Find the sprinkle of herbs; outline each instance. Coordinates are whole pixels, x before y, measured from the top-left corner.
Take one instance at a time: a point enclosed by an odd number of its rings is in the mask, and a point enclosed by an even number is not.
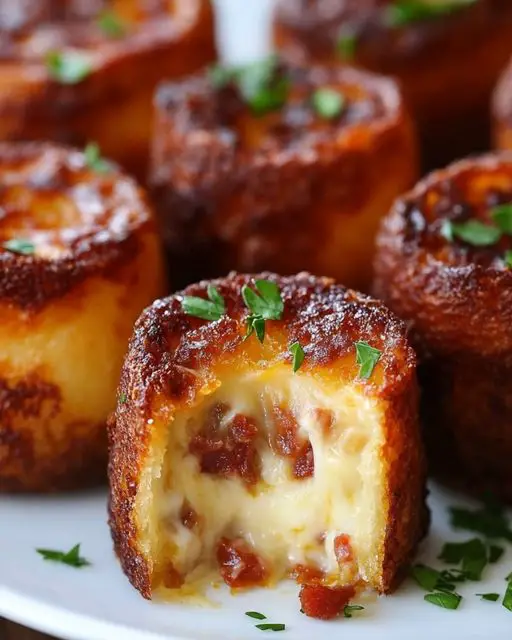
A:
[[[267,617],[261,613],[254,611],[249,611],[245,612],[246,617],[247,616],[258,620],[263,620],[267,619]]]
[[[120,17],[113,11],[103,11],[98,17],[97,22],[98,26],[104,34],[111,38],[121,38],[126,35],[126,26]]]
[[[316,90],[312,96],[312,104],[315,111],[321,118],[328,120],[334,119],[340,116],[345,106],[345,98],[342,93],[334,89],[324,87]]]
[[[356,353],[356,361],[359,366],[360,364],[359,377],[363,379],[369,379],[371,376],[375,367],[381,358],[382,353],[380,350],[370,346],[366,341],[358,341],[355,343]]]
[[[507,610],[512,611],[512,574],[510,574],[506,579],[508,583],[506,591],[503,599],[502,604]]]
[[[79,83],[89,76],[92,70],[91,64],[89,58],[78,52],[73,52],[53,51],[48,53],[46,60],[47,70],[52,78],[61,84],[72,85]]]
[[[277,623],[261,623],[263,624],[259,624],[255,625],[255,627],[262,631],[272,631],[276,632],[280,631],[284,631],[286,628],[285,624]]]
[[[245,303],[250,312],[251,312],[247,319],[247,339],[254,331],[260,343],[264,341],[265,333],[265,320],[280,320],[284,309],[284,306],[278,285],[272,282],[265,280],[255,280],[255,285],[256,291],[247,285],[242,286],[242,296]]]
[[[502,235],[501,230],[497,227],[485,224],[477,220],[470,220],[458,223],[448,220],[444,220],[441,230],[441,235],[450,242],[457,238],[473,246],[483,247],[492,245],[499,241]]]
[[[36,549],[36,552],[42,556],[44,560],[61,563],[76,568],[81,568],[92,564],[86,559],[80,556],[80,544],[76,544],[69,552],[64,552],[56,550],[44,549]]]
[[[89,168],[97,173],[105,173],[109,171],[111,167],[110,163],[104,159],[101,155],[101,151],[97,143],[91,142],[85,147],[84,152],[86,163]]]
[[[357,49],[358,39],[356,33],[347,31],[346,33],[342,33],[339,38],[337,42],[337,50],[340,56],[344,60],[351,60],[355,57]]]
[[[483,600],[488,601],[495,602],[499,599],[500,595],[499,593],[479,593],[475,595],[482,597],[480,598]]]
[[[297,341],[290,345],[289,350],[291,354],[293,359],[292,363],[293,367],[293,372],[296,373],[301,366],[305,358],[305,354],[303,349],[299,342]]]
[[[353,612],[357,611],[364,610],[364,607],[360,605],[355,604],[351,605],[352,604],[348,604],[344,606],[343,614],[345,618],[352,618],[353,616]]]
[[[13,253],[24,255],[30,255],[34,254],[35,250],[35,245],[31,241],[21,238],[14,238],[4,242],[2,245],[3,248]]]
[[[439,607],[453,610],[457,609],[462,599],[462,598],[459,594],[452,592],[438,592],[436,593],[429,593],[424,596],[424,600]]]
[[[504,262],[507,267],[512,269],[512,250],[509,250],[505,252],[504,258]]]
[[[224,299],[213,285],[209,284],[207,290],[208,299],[192,296],[184,296],[181,302],[182,308],[186,314],[197,317],[204,320],[213,321],[219,320],[226,312]]]
[[[512,234],[512,204],[505,204],[494,207],[491,213],[494,222],[501,231],[506,234]]]
[[[410,24],[438,18],[455,12],[473,4],[475,4],[476,0],[447,0],[435,3],[422,0],[395,0],[386,8],[385,17],[385,21],[388,26],[395,27],[402,27]]]

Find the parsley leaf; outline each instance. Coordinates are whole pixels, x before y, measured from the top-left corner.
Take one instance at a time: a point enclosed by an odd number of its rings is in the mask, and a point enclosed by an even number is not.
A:
[[[104,34],[111,38],[122,38],[127,32],[126,26],[120,17],[113,11],[108,10],[101,13],[98,17],[97,22],[98,26]]]
[[[40,554],[45,560],[62,563],[76,568],[80,568],[86,566],[90,566],[91,564],[88,560],[80,556],[80,544],[77,544],[68,552],[46,549],[36,549],[36,552]]]
[[[372,374],[374,369],[381,357],[382,353],[380,350],[370,346],[366,341],[358,341],[355,343],[356,353],[356,362],[360,365],[359,374],[359,378],[368,379]]]
[[[352,60],[355,56],[357,48],[358,40],[356,33],[352,31],[347,31],[340,34],[339,38],[337,42],[337,50],[340,56],[344,60]]]
[[[483,570],[487,564],[488,558],[486,545],[480,539],[476,538],[460,543],[446,543],[443,548],[439,558],[447,563],[457,564],[462,562],[462,574],[470,580],[480,580]]]
[[[424,600],[439,607],[453,610],[457,609],[463,597],[456,593],[448,592],[439,592],[437,593],[432,593],[424,595]]]
[[[420,587],[427,591],[433,591],[437,589],[445,591],[453,591],[456,586],[450,583],[446,580],[441,572],[425,565],[419,564],[412,567],[411,572],[412,577],[414,578]]]
[[[346,604],[344,608],[343,613],[345,618],[352,618],[353,616],[352,617],[353,612],[357,611],[364,610],[364,607],[360,605],[354,604],[355,605]]]
[[[111,168],[110,163],[101,157],[101,152],[99,147],[97,143],[91,142],[85,147],[84,152],[86,163],[89,168],[94,171],[98,173],[104,173],[108,172]]]
[[[3,248],[13,253],[24,255],[32,255],[35,251],[35,247],[34,243],[28,240],[20,238],[14,238],[4,242],[2,245]]]
[[[247,611],[249,612],[245,612],[245,615],[252,618],[260,620],[264,620],[268,618],[264,615],[258,612],[254,611]]]
[[[125,404],[127,401],[127,397],[126,393],[122,392],[119,397],[119,404]]]
[[[502,233],[497,227],[485,224],[477,220],[469,220],[465,222],[457,223],[449,220],[445,220],[441,229],[441,235],[447,240],[452,242],[455,237],[473,246],[489,246],[494,244],[501,239]]]
[[[493,564],[497,562],[501,558],[504,553],[504,548],[496,545],[491,545],[489,548],[489,563]]]
[[[512,574],[510,574],[507,578],[508,583],[506,592],[503,599],[502,603],[503,607],[504,607],[510,611],[512,611]]]
[[[504,259],[505,264],[507,267],[512,269],[512,250],[508,250],[505,252]]]
[[[210,284],[207,289],[208,300],[194,296],[184,296],[181,302],[182,308],[186,314],[210,321],[217,321],[226,313],[225,303],[223,298],[215,287]]]
[[[302,347],[298,341],[297,341],[290,345],[289,350],[293,357],[293,372],[295,373],[300,367],[305,359],[305,355],[304,351]]]
[[[512,234],[512,204],[505,204],[494,207],[491,213],[493,219],[495,223],[502,232],[506,234]]]
[[[345,97],[339,91],[325,87],[317,89],[312,96],[312,104],[315,111],[319,116],[327,120],[336,119],[342,112],[345,105]]]
[[[475,595],[482,597],[480,598],[483,600],[495,602],[499,599],[500,595],[501,594],[495,593],[479,593]]]
[[[285,624],[275,623],[262,623],[264,624],[259,624],[255,625],[255,627],[263,631],[272,631],[276,632],[285,630]]]
[[[475,510],[471,510],[464,508],[450,507],[451,524],[454,528],[463,529],[479,533],[489,538],[504,539],[512,541],[512,532],[506,516],[503,512],[485,506]]]
[[[284,304],[280,294],[279,288],[275,283],[264,280],[256,280],[255,285],[256,291],[247,285],[242,286],[242,297],[247,307],[251,312],[247,319],[247,325],[248,323],[246,339],[255,331],[260,342],[264,342],[265,332],[265,320],[277,320],[281,318],[284,308]]]
[[[55,80],[63,84],[70,85],[76,84],[81,82],[91,73],[92,69],[91,63],[88,57],[77,52],[73,52],[51,51],[46,57],[46,65],[50,76]]]
[[[395,27],[399,27],[414,23],[437,18],[452,13],[470,5],[474,4],[477,0],[446,0],[443,2],[428,2],[425,0],[394,0],[387,8],[385,15],[385,22],[390,26]]]

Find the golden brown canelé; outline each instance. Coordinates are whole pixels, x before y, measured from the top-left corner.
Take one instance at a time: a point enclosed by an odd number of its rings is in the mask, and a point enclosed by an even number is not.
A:
[[[202,282],[149,306],[138,320],[122,373],[117,409],[110,425],[110,522],[115,548],[127,577],[144,597],[197,594],[211,582],[223,581],[233,589],[272,585],[290,576],[301,585],[301,604],[307,616],[333,618],[356,593],[365,588],[388,594],[397,584],[427,526],[424,461],[418,423],[415,355],[407,340],[405,326],[381,303],[326,279],[303,273],[288,278],[266,273],[256,276],[232,274],[223,279]],[[280,316],[266,322],[263,343],[253,334],[246,338],[249,311],[242,297],[246,288],[268,295],[273,286],[283,304]],[[189,296],[221,300],[224,315],[209,322],[189,314],[185,305]],[[356,345],[381,355],[374,369],[362,370],[356,360]],[[290,346],[297,341],[304,351],[304,360],[294,373]]]
[[[39,0],[35,2],[12,2],[0,11],[0,140],[52,140],[80,146],[91,140],[98,142],[105,154],[142,178],[146,178],[153,91],[159,80],[187,75],[210,63],[216,58],[212,9],[209,0],[156,0],[150,3],[139,0],[97,0],[87,3],[80,0]]]
[[[438,11],[430,10],[419,2],[407,4],[386,0],[278,0],[275,17],[274,36],[276,45],[285,57],[295,62],[349,63],[376,72],[393,76],[400,80],[406,101],[419,125],[425,162],[429,167],[439,167],[470,152],[489,149],[489,103],[494,84],[512,52],[512,3],[507,0],[476,0],[472,2],[444,2],[445,11],[438,9],[442,2],[437,2]]]
[[[512,154],[503,154],[462,161],[429,176],[399,200],[383,223],[377,244],[375,293],[410,326],[412,340],[419,354],[426,441],[433,471],[475,492],[490,490],[512,502],[512,480],[510,474],[512,449],[512,235]]]
[[[101,171],[89,168],[81,152],[42,143],[1,143],[0,150],[0,491],[48,491],[72,489],[96,483],[106,476],[106,420],[115,403],[115,392],[122,362],[134,322],[141,310],[163,291],[163,270],[154,217],[139,186],[112,166],[101,165]]]
[[[512,150],[512,60],[503,73],[497,85],[493,98],[493,126],[494,142],[497,149],[504,150]]]
[[[416,139],[394,81],[351,69],[303,68],[289,67],[269,58],[243,70],[241,80],[217,84],[211,74],[162,86],[157,94],[150,181],[173,271],[185,284],[203,277],[223,275],[232,269],[249,272],[268,269],[287,275],[306,269],[315,274],[331,276],[347,285],[363,288],[370,282],[374,237],[381,217],[399,193],[410,187],[417,176]],[[316,90],[334,92],[334,117],[319,114],[313,103]],[[284,86],[288,91],[282,104],[261,114],[259,100],[277,99]],[[268,76],[251,103],[243,92],[267,72]]]

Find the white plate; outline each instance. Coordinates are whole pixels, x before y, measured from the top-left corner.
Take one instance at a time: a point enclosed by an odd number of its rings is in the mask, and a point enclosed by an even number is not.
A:
[[[327,635],[334,640],[366,640],[376,638],[380,640],[487,639],[499,640],[511,637],[512,615],[498,603],[482,602],[474,594],[478,592],[504,592],[504,577],[512,568],[512,553],[487,571],[485,582],[466,585],[460,591],[466,597],[458,611],[442,610],[423,601],[423,593],[412,583],[405,584],[396,595],[365,604],[366,610],[356,618],[327,623],[309,620],[299,613],[296,585],[289,583],[275,590],[257,591],[233,598],[226,590],[217,591],[213,596],[220,606],[207,608],[150,603],[143,600],[125,579],[113,555],[106,520],[106,499],[103,493],[67,497],[35,498],[0,498],[0,615],[45,632],[72,640],[247,640],[265,637],[243,613],[249,609],[264,612],[271,621],[286,623],[287,630],[277,637],[286,640],[309,640]],[[268,38],[268,18],[272,0],[218,0],[223,53],[231,60],[248,59],[264,53]],[[445,514],[447,503],[461,503],[461,498],[436,490],[430,499],[434,517],[432,530],[420,559],[433,563],[443,540],[469,537],[456,535],[448,529]],[[82,543],[82,553],[93,562],[93,566],[79,570],[43,561],[35,552],[36,546],[66,550],[78,542]]]

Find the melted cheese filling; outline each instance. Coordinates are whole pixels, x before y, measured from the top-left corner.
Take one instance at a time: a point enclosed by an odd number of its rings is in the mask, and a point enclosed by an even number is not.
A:
[[[168,561],[186,578],[187,586],[197,581],[220,579],[215,553],[220,538],[242,538],[263,561],[273,581],[284,578],[296,564],[314,566],[324,571],[329,584],[338,585],[368,582],[380,571],[386,519],[385,483],[382,452],[383,441],[382,414],[377,400],[361,393],[353,385],[329,390],[310,377],[292,373],[290,369],[281,366],[274,369],[252,373],[226,381],[200,407],[178,416],[169,431],[170,436],[162,474],[153,487],[158,493],[158,520],[160,563]],[[216,403],[227,403],[232,416],[238,413],[255,418],[262,434],[255,444],[261,459],[261,480],[249,489],[238,476],[226,477],[201,473],[198,457],[188,452],[190,440],[200,429],[210,408]],[[289,460],[273,452],[269,445],[269,435],[275,427],[271,414],[272,404],[290,408],[298,422],[300,436],[310,440],[314,455],[314,475],[300,480],[293,476]],[[339,567],[334,551],[334,540],[338,534],[349,534],[355,562]],[[190,504],[201,520],[201,525],[190,529],[181,523],[180,513],[184,501]],[[327,433],[317,419],[318,408],[333,412],[333,426]]]

